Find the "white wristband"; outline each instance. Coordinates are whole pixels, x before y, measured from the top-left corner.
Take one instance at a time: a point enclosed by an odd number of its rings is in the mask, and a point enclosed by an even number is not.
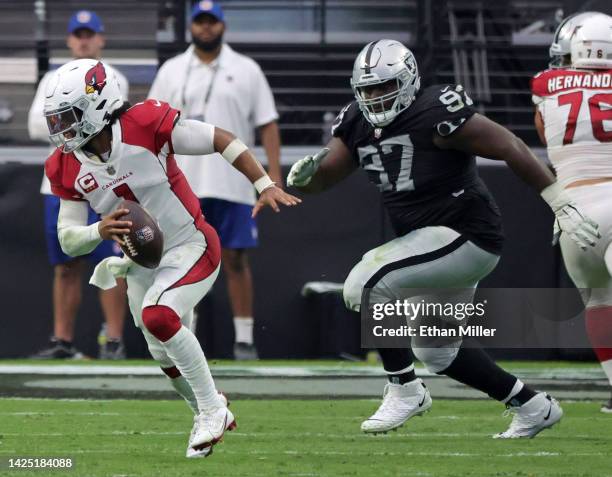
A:
[[[222,151],[221,155],[231,164],[245,151],[249,149],[240,139],[236,138]]]
[[[268,175],[264,175],[264,176],[256,180],[253,184],[259,194],[260,194],[265,190],[271,187],[275,186],[275,184]]]

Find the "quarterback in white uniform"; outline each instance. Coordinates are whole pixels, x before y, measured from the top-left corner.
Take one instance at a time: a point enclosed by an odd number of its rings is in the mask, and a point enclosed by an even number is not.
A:
[[[602,239],[593,247],[583,251],[565,234],[560,235],[560,243],[565,265],[575,285],[581,290],[586,307],[586,327],[591,343],[612,386],[612,212],[610,208],[612,189],[612,18],[593,11],[571,17],[559,26],[550,55],[558,57],[558,61],[551,63],[551,68],[535,76],[531,84],[533,99],[536,106],[535,121],[540,138],[547,147],[549,158],[556,172],[558,181],[577,205],[598,223]],[[612,412],[612,400],[602,406],[602,412]]]
[[[127,279],[129,304],[136,324],[143,332],[151,352],[176,389],[190,405],[196,416],[187,451],[187,457],[207,456],[226,430],[235,427],[234,418],[216,389],[202,349],[189,327],[194,307],[210,289],[219,271],[220,245],[216,232],[204,219],[197,199],[176,162],[173,154],[202,155],[218,152],[253,183],[260,196],[253,210],[254,215],[263,207],[268,206],[278,211],[278,203],[289,206],[298,204],[299,200],[277,188],[245,145],[229,132],[199,121],[180,119],[180,113],[167,104],[153,99],[131,106],[123,101],[116,78],[103,62],[85,59],[70,62],[58,69],[47,90],[44,110],[52,141],[58,148],[47,160],[45,167],[53,192],[61,198],[58,231],[60,243],[65,253],[72,256],[87,254],[103,239],[113,239],[121,243],[119,236],[129,232],[131,222],[120,219],[128,210],[116,208],[123,198],[138,201],[157,220],[164,235],[164,251],[159,266],[154,269],[144,268],[126,259],[119,266],[117,258],[108,259],[99,266]],[[100,222],[87,226],[87,202],[103,218]]]

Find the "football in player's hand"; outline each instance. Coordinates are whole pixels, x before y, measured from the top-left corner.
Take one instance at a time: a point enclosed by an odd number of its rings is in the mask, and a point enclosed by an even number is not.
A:
[[[136,202],[129,200],[123,200],[118,207],[118,209],[126,209],[130,212],[119,219],[133,222],[132,223],[130,234],[125,234],[120,237],[124,243],[121,247],[124,253],[132,260],[136,263],[144,267],[153,269],[159,265],[162,256],[163,248],[163,234],[158,225],[156,220],[141,206]]]

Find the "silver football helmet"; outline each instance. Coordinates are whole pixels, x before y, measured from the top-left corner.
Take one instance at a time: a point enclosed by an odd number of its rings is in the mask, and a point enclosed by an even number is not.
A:
[[[584,21],[580,27],[571,38],[571,64],[573,68],[582,69],[608,69],[612,68],[612,17],[605,15],[601,15],[592,17]]]
[[[372,42],[365,46],[358,55],[354,63],[351,84],[355,97],[362,112],[367,120],[376,127],[382,127],[391,123],[397,115],[409,107],[414,100],[420,86],[420,79],[415,58],[411,51],[399,42],[394,40],[385,39]],[[384,94],[372,97],[367,93],[373,86],[384,84],[389,87]]]
[[[589,11],[589,12],[576,13],[569,16],[562,20],[555,32],[552,43],[549,50],[549,56],[550,58],[549,67],[553,69],[570,66],[569,56],[571,53],[571,38],[577,28],[581,26],[584,21],[597,15],[606,16],[602,13]]]

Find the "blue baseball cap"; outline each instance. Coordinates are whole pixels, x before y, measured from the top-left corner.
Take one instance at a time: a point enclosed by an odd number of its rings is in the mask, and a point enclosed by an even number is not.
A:
[[[202,14],[207,14],[212,16],[223,23],[224,19],[224,14],[220,4],[211,0],[203,0],[196,3],[193,7],[191,13],[191,20],[193,21],[198,16]]]
[[[68,23],[68,33],[71,34],[77,30],[82,28],[91,30],[95,33],[104,33],[104,27],[100,17],[95,12],[87,10],[80,10],[73,14]]]

